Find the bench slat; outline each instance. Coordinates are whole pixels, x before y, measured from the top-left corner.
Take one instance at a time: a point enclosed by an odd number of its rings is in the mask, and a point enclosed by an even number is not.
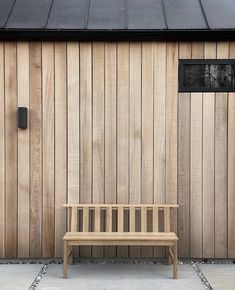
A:
[[[95,230],[94,228],[95,232],[100,232],[100,228],[101,220],[100,215],[101,217],[101,209],[99,207],[95,207]]]
[[[141,207],[141,232],[147,232],[147,209],[144,205],[144,207]]]
[[[164,232],[170,232],[170,208],[165,208],[164,211]]]
[[[135,217],[136,211],[135,207],[130,207],[129,212],[130,227],[129,231],[131,232],[135,232],[136,225],[134,224],[136,224],[135,221]]]
[[[118,207],[118,232],[123,232],[124,228],[124,208],[122,207]]]
[[[78,210],[77,207],[72,207],[71,218],[71,231],[73,232],[77,232],[77,214]]]
[[[88,207],[84,207],[83,210],[83,232],[88,232],[89,230],[89,209]]]
[[[159,232],[159,224],[158,211],[158,207],[154,207],[153,210],[153,232]]]
[[[108,206],[106,209],[106,232],[112,232],[112,207]]]

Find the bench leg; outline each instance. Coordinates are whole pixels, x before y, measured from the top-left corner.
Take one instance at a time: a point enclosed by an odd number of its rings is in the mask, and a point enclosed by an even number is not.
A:
[[[178,277],[178,272],[177,274],[178,270],[177,268],[178,266],[178,260],[177,245],[177,241],[174,242],[173,251],[173,279],[177,279]]]
[[[64,253],[62,254],[64,254],[63,259],[63,275],[66,280],[68,273],[68,244],[66,240],[64,240],[63,243],[63,249]]]
[[[172,251],[172,246],[169,246],[168,249],[168,265],[171,265],[172,263],[172,257],[170,253],[174,253]]]
[[[73,249],[71,245],[68,250],[68,258],[69,256],[68,261],[69,265],[72,265],[73,261]]]

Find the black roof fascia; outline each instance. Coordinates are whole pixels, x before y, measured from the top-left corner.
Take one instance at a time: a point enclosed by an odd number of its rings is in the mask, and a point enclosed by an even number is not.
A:
[[[235,29],[225,30],[155,30],[52,30],[46,29],[42,30],[6,29],[0,29],[0,40],[20,40],[43,41],[67,41],[71,40],[82,41],[158,41],[162,40],[175,41],[198,41],[235,40]]]

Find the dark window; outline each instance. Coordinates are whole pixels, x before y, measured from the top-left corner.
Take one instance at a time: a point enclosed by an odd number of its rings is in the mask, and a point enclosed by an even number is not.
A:
[[[179,92],[214,92],[218,91],[223,92],[235,91],[235,59],[227,60],[190,60],[184,60],[179,60]]]

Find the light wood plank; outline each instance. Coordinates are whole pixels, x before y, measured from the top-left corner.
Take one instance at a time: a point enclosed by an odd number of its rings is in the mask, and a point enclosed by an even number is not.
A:
[[[67,45],[67,92],[68,120],[67,118],[68,126],[68,188],[68,201],[73,203],[79,202],[79,194],[80,190],[79,183],[80,177],[79,164],[80,160],[79,151],[79,126],[80,122],[79,97],[79,84],[80,86],[79,77],[80,79],[79,72],[80,59],[79,56],[79,44],[76,42],[68,42]]]
[[[136,211],[135,207],[130,207],[129,212],[129,221],[130,227],[129,231],[131,232],[135,232],[136,230]]]
[[[191,97],[190,93],[179,93],[178,118],[178,201],[180,206],[180,210],[178,212],[178,235],[181,242],[179,244],[179,255],[182,257],[190,257],[190,226],[189,222],[190,218],[190,158],[190,111]],[[191,59],[191,48],[192,44],[189,42],[181,42],[179,48],[179,59]]]
[[[214,257],[214,192],[214,132],[214,125],[215,93],[204,93],[203,96],[203,257],[207,257],[210,258]],[[216,43],[212,42],[206,42],[204,48],[204,57],[207,59],[216,59]]]
[[[96,207],[95,210],[95,232],[100,232],[101,218],[101,211],[99,207]]]
[[[86,203],[91,202],[92,194],[92,54],[91,43],[80,43],[80,201]],[[91,255],[91,248],[89,247],[81,250],[81,256],[87,257]]]
[[[227,141],[228,137],[227,132],[227,120],[228,116],[227,105],[228,93],[216,93],[215,114],[215,225],[216,223],[215,232],[215,258],[227,257],[227,234],[228,236],[227,229],[227,163],[228,165],[227,156]],[[217,42],[217,58],[225,59],[229,57],[229,42]]]
[[[83,232],[88,232],[89,230],[89,207],[84,207],[83,210]]]
[[[54,178],[55,180],[54,163],[55,159],[54,158],[55,154],[54,147],[54,101],[54,45],[52,42],[42,43],[42,70],[43,104],[43,229],[42,252],[43,257],[49,257],[54,256],[54,232],[55,228],[54,213]]]
[[[118,207],[118,232],[123,232],[124,230],[124,208],[122,207]]]
[[[153,232],[159,232],[159,220],[158,207],[153,207]]]
[[[112,203],[116,202],[116,165],[116,145],[117,141],[116,136],[116,128],[117,124],[116,117],[116,101],[116,86],[117,74],[116,76],[117,68],[117,64],[116,49],[117,51],[116,43],[105,43],[105,203]],[[116,247],[105,247],[105,255],[107,256],[114,257],[116,254]]]
[[[129,43],[118,43],[117,46],[117,203],[128,203],[129,195],[129,110],[129,106],[130,70],[130,47]],[[128,247],[117,247],[117,257],[128,257]],[[128,224],[127,216],[123,221],[127,228]]]
[[[27,130],[18,129],[18,257],[22,258],[29,257],[29,200],[29,135],[29,121]],[[17,67],[18,103],[18,107],[25,107],[29,108],[29,46],[28,42],[18,42],[17,45]]]
[[[235,214],[234,216],[235,208],[235,149],[234,151],[235,145],[235,93],[229,93],[228,100],[228,258],[235,258],[235,228],[234,226],[235,222]],[[229,58],[234,59],[235,57],[235,42],[230,42],[230,53]]]
[[[147,232],[147,209],[144,205],[141,209],[141,232]]]
[[[190,192],[191,194],[190,199],[191,207],[190,205],[191,223],[191,231],[190,235],[191,239],[191,256],[196,258],[202,257],[202,93],[192,93],[191,96],[191,160],[190,169],[191,173],[190,188]]]
[[[166,42],[159,42],[155,44],[154,71],[154,158],[154,203],[166,203],[166,117],[165,113],[166,93]],[[155,257],[165,257],[165,249],[163,248],[155,247],[154,252]],[[160,216],[159,225],[163,226],[163,218],[164,217]]]
[[[164,208],[164,232],[170,232],[170,208]]]
[[[154,157],[153,151],[154,143],[153,145],[154,137],[154,123],[153,119],[154,107],[154,100],[153,96],[154,92],[154,48],[153,43],[149,42],[150,43],[143,43],[142,46],[142,203],[149,203],[153,201],[153,175]],[[153,248],[147,247],[142,249],[142,257],[151,257],[153,254]],[[144,226],[141,219],[141,229],[143,225]],[[142,228],[146,231],[148,229]],[[142,214],[141,217],[142,220]]]
[[[5,256],[5,110],[4,108],[5,102],[4,77],[4,46],[3,42],[0,42],[0,258],[4,258]]]
[[[77,207],[72,207],[71,212],[71,232],[77,232],[78,230],[78,223],[77,225],[78,217],[78,211]]]
[[[96,203],[104,202],[104,92],[104,65],[105,61],[104,56],[104,43],[93,43],[93,202]],[[94,247],[91,254],[95,257],[103,257],[103,247]],[[102,225],[104,224],[104,220],[101,220]]]
[[[129,115],[130,121],[130,150],[130,157],[129,155],[130,161],[129,167],[130,173],[130,190],[130,203],[140,203],[141,199],[141,109],[141,63],[142,62],[141,55],[141,43],[130,43],[130,117]],[[140,248],[130,248],[130,256],[140,257]]]
[[[6,42],[5,45],[5,119],[5,138],[6,154],[5,159],[6,181],[6,198],[5,202],[6,209],[5,214],[6,212],[6,250],[6,257],[11,258],[16,257],[17,253],[17,120],[16,116],[17,112],[17,97],[16,60],[16,42]]]
[[[30,52],[30,109],[29,113],[30,131],[30,257],[36,258],[41,257],[42,225],[41,223],[42,219],[42,75],[42,66],[41,45],[40,41],[31,43],[29,48]]]
[[[112,232],[112,207],[110,206],[106,208],[106,232]]]
[[[56,171],[55,178],[55,257],[62,257],[63,249],[62,238],[66,229],[66,212],[62,209],[61,205],[67,200],[67,89],[66,80],[67,76],[66,72],[67,68],[66,61],[66,43],[62,42],[58,43],[55,43],[55,173]]]

